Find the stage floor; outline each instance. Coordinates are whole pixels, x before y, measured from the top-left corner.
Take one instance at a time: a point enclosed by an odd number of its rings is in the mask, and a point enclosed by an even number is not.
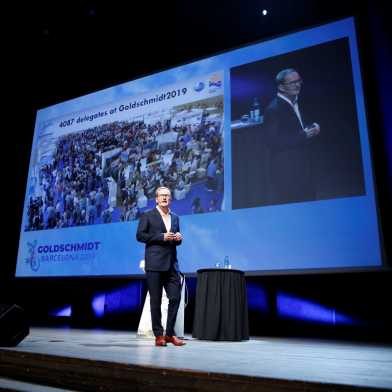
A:
[[[290,338],[252,338],[248,341],[240,342],[225,342],[201,341],[188,337],[186,346],[178,347],[171,345],[164,347],[155,347],[151,339],[137,337],[135,332],[57,328],[31,328],[30,334],[15,348],[0,348],[0,352],[6,350],[21,353],[32,353],[124,364],[182,370],[266,378],[353,386],[392,389],[392,347],[387,345],[323,340]]]

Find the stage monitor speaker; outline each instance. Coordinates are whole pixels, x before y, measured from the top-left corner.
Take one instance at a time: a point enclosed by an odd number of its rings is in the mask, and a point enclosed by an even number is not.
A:
[[[0,346],[4,347],[17,346],[29,333],[29,326],[25,312],[22,308],[15,304],[11,305],[4,304],[0,304]]]

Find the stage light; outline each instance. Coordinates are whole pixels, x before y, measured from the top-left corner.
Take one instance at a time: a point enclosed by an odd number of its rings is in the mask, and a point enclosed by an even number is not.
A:
[[[72,313],[72,309],[71,305],[67,305],[67,306],[53,310],[49,312],[49,315],[57,317],[71,317]]]
[[[106,297],[104,293],[100,293],[95,296],[92,301],[92,306],[94,313],[96,317],[103,317],[105,313],[105,303]]]
[[[248,306],[250,310],[260,311],[265,313],[269,311],[267,292],[261,285],[255,284],[248,282],[247,286]]]
[[[333,308],[327,307],[315,302],[284,293],[277,293],[277,311],[279,316],[286,317],[311,322],[315,322],[334,325],[339,324],[358,324],[358,321],[342,313],[338,312]]]
[[[126,285],[126,286],[118,288],[106,293],[96,293],[92,299],[91,305],[96,317],[103,317],[107,314],[119,314],[137,310],[141,304],[141,284],[139,281],[135,281]]]
[[[262,15],[265,16],[268,14],[268,11],[265,9],[262,10]]]

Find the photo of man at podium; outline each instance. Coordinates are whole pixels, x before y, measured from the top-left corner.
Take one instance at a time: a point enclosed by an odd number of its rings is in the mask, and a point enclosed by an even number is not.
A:
[[[150,297],[150,301],[152,328],[155,338],[155,345],[159,347],[166,346],[168,342],[180,347],[186,343],[176,336],[174,329],[181,296],[181,282],[176,247],[182,243],[182,237],[180,230],[179,217],[169,209],[171,201],[171,193],[169,188],[165,187],[159,187],[156,191],[156,207],[144,213],[139,220],[136,236],[137,240],[145,244],[145,271],[148,290]],[[167,313],[166,330],[164,335],[164,330],[162,326],[162,315],[161,308],[163,287],[169,300]]]

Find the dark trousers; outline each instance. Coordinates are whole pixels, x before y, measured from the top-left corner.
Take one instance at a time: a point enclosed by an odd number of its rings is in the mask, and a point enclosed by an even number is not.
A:
[[[150,303],[152,324],[152,328],[155,336],[163,336],[163,329],[161,320],[162,316],[161,313],[162,289],[164,286],[169,302],[166,329],[166,336],[175,336],[174,327],[180,302],[181,294],[181,283],[179,273],[173,268],[171,268],[167,271],[146,271],[146,278],[148,290],[150,294]]]

